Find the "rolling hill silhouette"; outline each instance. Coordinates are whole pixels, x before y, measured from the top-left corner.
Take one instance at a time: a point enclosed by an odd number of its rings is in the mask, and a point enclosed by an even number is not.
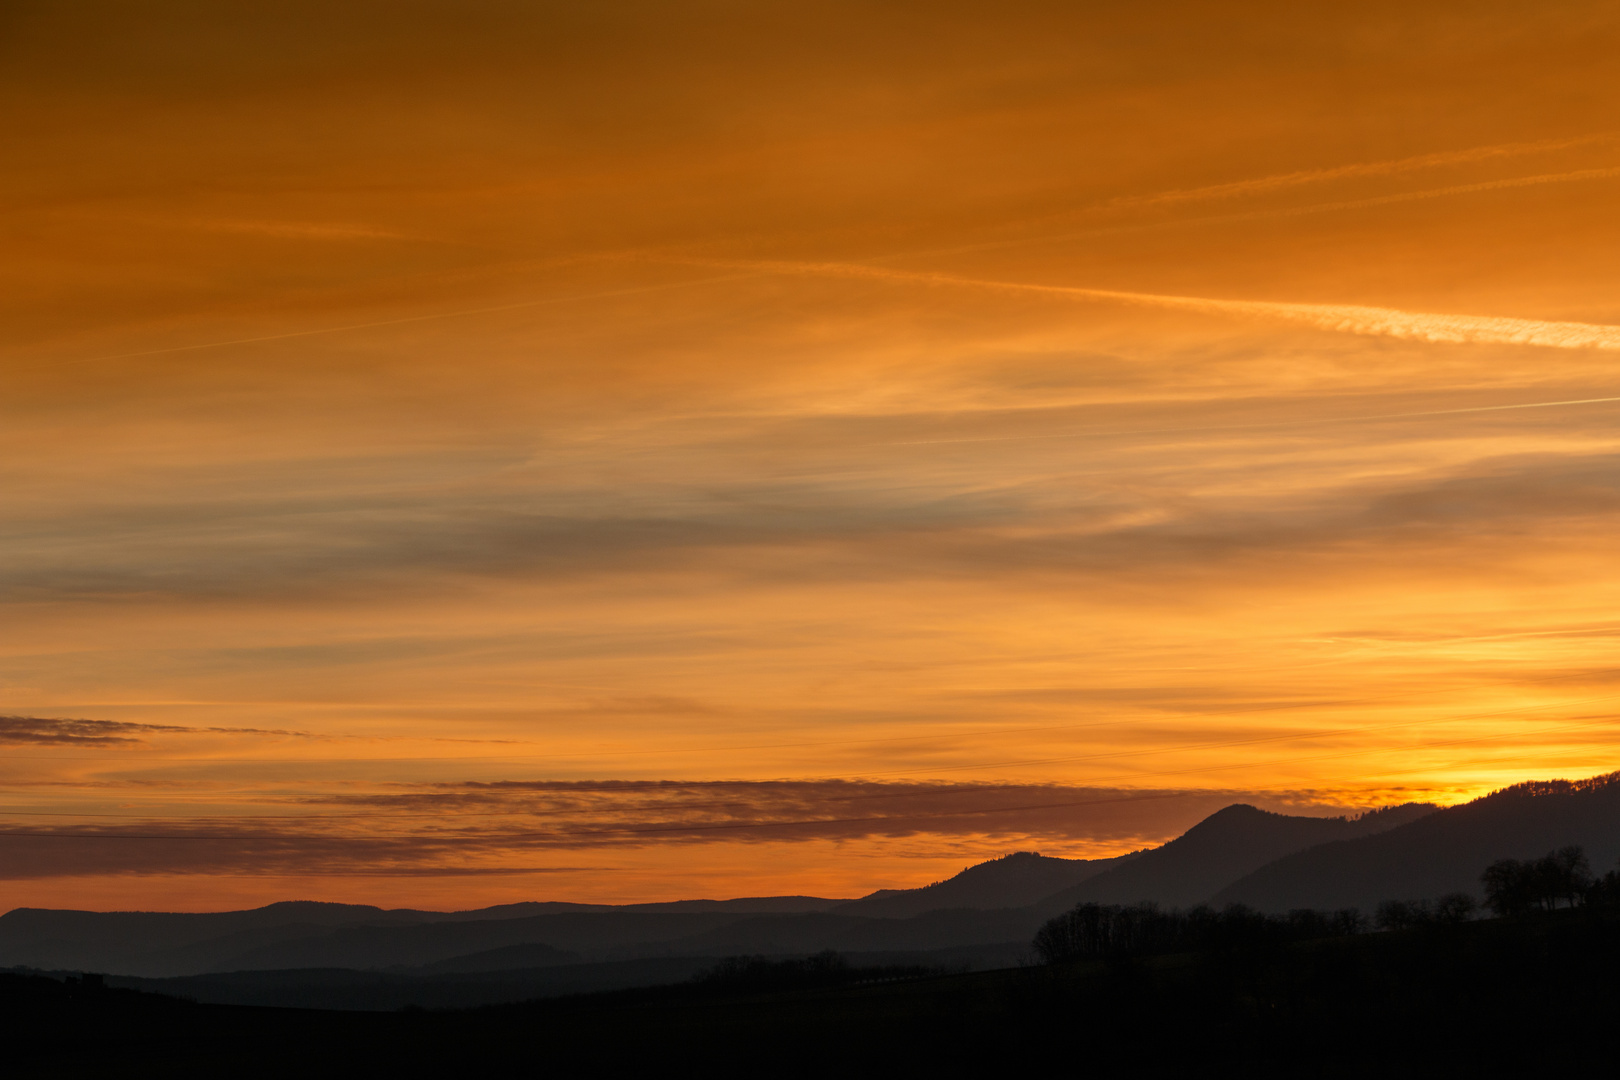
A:
[[[1039,906],[1042,913],[1055,914],[1082,902],[1123,903],[1150,901],[1166,906],[1188,906],[1208,901],[1224,888],[1273,860],[1323,843],[1385,831],[1436,811],[1432,804],[1407,804],[1368,813],[1356,818],[1320,818],[1276,814],[1239,803],[1217,812],[1171,842],[1114,866],[1077,885],[1043,899]]]
[[[0,916],[0,963],[21,966],[75,968],[143,974],[176,974],[205,969],[213,957],[233,955],[254,948],[350,925],[409,926],[448,916],[411,910],[387,910],[370,906],[289,900],[250,910],[209,913],[113,912],[19,908]],[[139,970],[150,966],[149,957],[171,956],[175,959],[151,971]]]
[[[893,918],[919,915],[930,911],[957,908],[984,910],[1030,906],[1051,895],[1097,875],[1136,855],[1094,860],[1075,860],[1047,857],[1034,852],[1017,852],[969,868],[948,879],[921,888],[905,890],[880,890],[860,899],[838,905],[837,913]]]
[[[1383,900],[1432,898],[1452,892],[1478,894],[1481,869],[1497,859],[1535,857],[1568,844],[1582,845],[1595,869],[1609,869],[1620,855],[1620,772],[1581,781],[1538,781],[1516,785],[1465,804],[1441,810],[1383,833],[1311,847],[1258,868],[1214,894],[1215,903],[1243,903],[1270,912],[1299,908],[1373,907]]]
[[[724,901],[700,900],[619,906],[530,901],[452,913],[311,902],[283,902],[252,910],[214,913],[108,912],[19,908],[0,916],[0,966],[89,970],[148,977],[166,977],[235,970],[266,970],[320,967],[382,968],[424,965],[465,954],[524,944],[546,945],[569,952],[672,940],[762,913],[798,913],[825,910],[841,901],[806,897],[767,897]]]

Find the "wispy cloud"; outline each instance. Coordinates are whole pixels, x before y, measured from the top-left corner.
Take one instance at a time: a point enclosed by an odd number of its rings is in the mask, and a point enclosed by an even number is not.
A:
[[[134,745],[144,741],[136,736],[140,734],[183,731],[187,729],[173,725],[160,725],[76,719],[44,718],[21,716],[0,716],[0,742],[39,745],[92,745],[99,746]]]
[[[1171,789],[1138,790],[1057,784],[926,783],[830,780],[826,781],[636,781],[448,783],[395,786],[394,790],[296,801],[307,815],[303,823],[265,817],[51,827],[0,825],[0,877],[13,879],[100,874],[189,873],[446,875],[533,873],[559,852],[683,845],[787,843],[974,836],[1016,845],[1071,841],[1153,843],[1174,835],[1215,810],[1238,801],[1317,815],[1353,812],[1363,805],[1334,793]]]
[[[194,504],[85,514],[53,523],[26,546],[18,544],[0,581],[0,594],[15,600],[283,595],[371,595],[400,588],[433,589],[460,578],[575,582],[617,574],[704,574],[706,579],[811,580],[880,574],[892,581],[971,571],[997,580],[1061,566],[1118,573],[1175,559],[1286,550],[1301,556],[1353,540],[1415,542],[1421,535],[1433,541],[1481,542],[1500,522],[1539,528],[1555,521],[1605,520],[1620,512],[1613,454],[1589,451],[1485,458],[1385,477],[1320,471],[1283,503],[1237,489],[1191,501],[1151,486],[1133,490],[1068,472],[965,490],[955,479],[917,476],[904,486],[830,485],[811,479],[715,476],[700,497],[628,488],[577,504],[545,486],[467,489],[383,498],[339,491],[290,502],[272,493],[227,504],[209,502],[203,485]],[[1277,433],[1344,426],[1330,418],[1224,428],[1234,447],[1185,474],[1223,488],[1260,456]],[[991,445],[1062,438],[1120,453],[1125,448],[1152,463],[1158,441],[1207,440],[1212,431],[1191,426],[1159,433],[1064,432],[985,437]],[[348,645],[264,648],[241,658],[273,666],[320,657],[364,661],[378,646],[370,641]],[[1390,415],[1418,423],[1454,414],[1434,411]],[[430,658],[434,645],[401,639],[390,650],[418,649]],[[69,546],[51,542],[52,533],[99,538]],[[757,443],[774,437],[768,428],[752,436]]]
[[[181,734],[225,734],[315,737],[306,732],[254,728],[206,727],[99,720],[0,715],[0,743],[110,747],[139,745],[146,741],[145,736]]]

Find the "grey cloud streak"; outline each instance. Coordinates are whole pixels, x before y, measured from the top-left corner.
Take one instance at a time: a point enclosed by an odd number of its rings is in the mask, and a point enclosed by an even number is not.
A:
[[[309,733],[283,730],[223,727],[200,727],[86,719],[48,718],[0,714],[0,743],[110,747],[130,747],[145,744],[143,736],[171,734],[241,734],[310,737]]]
[[[814,485],[742,486],[685,507],[626,507],[622,514],[555,513],[489,505],[486,501],[329,512],[317,528],[276,511],[220,510],[215,521],[191,531],[182,524],[167,544],[120,544],[119,530],[80,520],[73,529],[101,540],[61,555],[45,544],[19,553],[0,577],[0,594],[13,600],[322,595],[400,587],[432,588],[459,577],[531,580],[688,571],[810,578],[951,574],[968,567],[994,577],[1036,569],[1115,572],[1187,558],[1261,551],[1300,554],[1377,539],[1394,544],[1450,535],[1467,538],[1559,520],[1607,518],[1620,511],[1620,455],[1531,456],[1482,461],[1444,473],[1389,480],[1329,483],[1286,497],[1195,498],[1169,490],[1080,489],[1064,476],[973,493],[894,491],[885,500],[868,491],[832,492]]]
[[[1078,842],[1152,843],[1176,834],[1215,810],[1240,801],[1278,810],[1330,812],[1344,804],[1310,792],[1278,793],[1191,789],[1151,791],[1056,784],[895,783],[830,780],[826,781],[562,781],[423,784],[367,795],[338,795],[297,801],[311,818],[301,825],[254,817],[126,826],[0,827],[0,876],[15,879],[95,874],[204,873],[433,875],[534,872],[533,858],[564,852],[683,845],[975,836],[1016,844]]]
[[[136,735],[157,732],[171,732],[187,730],[176,726],[76,719],[48,718],[8,715],[0,717],[0,743],[43,745],[93,745],[97,746],[136,745],[142,742]]]

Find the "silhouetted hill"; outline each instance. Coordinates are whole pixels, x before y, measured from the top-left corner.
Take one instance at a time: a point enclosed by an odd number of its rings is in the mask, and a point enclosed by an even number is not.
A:
[[[1221,809],[1173,841],[1117,865],[1073,887],[1045,898],[1038,907],[1044,914],[1056,914],[1082,902],[1127,903],[1150,901],[1167,906],[1190,906],[1209,900],[1225,887],[1279,857],[1323,843],[1388,830],[1435,812],[1433,804],[1407,804],[1365,814],[1356,818],[1291,816],[1264,811],[1244,803]]]
[[[106,986],[155,992],[193,1001],[216,1004],[370,1011],[390,1011],[413,1005],[428,1008],[460,1008],[683,983],[720,963],[728,954],[692,954],[585,963],[548,964],[540,967],[460,970],[458,960],[411,971],[376,972],[347,969],[308,969],[228,972],[156,979],[125,976],[107,976]],[[920,950],[846,951],[840,956],[854,968],[906,966],[952,971],[982,970],[1014,967],[1028,957],[1027,941],[1011,941],[985,945]],[[784,959],[803,956],[803,952],[780,954]]]
[[[1123,858],[1088,860],[1074,860],[1046,857],[1034,852],[1018,852],[972,866],[949,879],[920,888],[905,890],[881,890],[865,897],[836,906],[837,913],[890,918],[908,917],[936,910],[969,908],[981,910],[1028,907],[1048,896],[1110,869]]]
[[[545,944],[571,951],[671,940],[756,914],[823,911],[843,901],[809,897],[769,897],[614,906],[548,902],[517,903],[455,913],[311,902],[282,902],[251,910],[213,913],[104,912],[19,908],[0,916],[0,966],[87,970],[160,977],[249,968],[370,967],[414,966],[473,952],[519,944]],[[587,914],[609,916],[605,922],[576,921]]]
[[[477,974],[549,967],[578,962],[582,959],[577,953],[538,943],[525,943],[465,954],[461,954],[417,967],[413,973],[427,975],[451,973]]]
[[[94,913],[25,912],[15,923],[13,947],[0,955],[0,964],[44,969],[93,970],[111,974],[157,978],[254,971],[342,969],[379,972],[472,973],[654,957],[756,953],[787,955],[831,949],[866,951],[922,950],[1027,942],[1039,923],[1032,909],[935,911],[912,919],[883,919],[829,912],[766,914],[719,910],[553,910],[548,914],[497,919],[409,923],[402,925],[314,925],[303,923],[242,929],[215,937],[164,946],[115,936],[152,922],[111,917],[106,925],[80,917]],[[73,915],[66,922],[104,932],[104,940],[28,938],[52,914]]]
[[[739,914],[787,914],[828,911],[849,900],[792,895],[783,896],[735,898],[726,900],[702,899],[610,905],[599,905],[558,902],[522,902],[466,911],[441,914],[424,912],[428,921],[461,921],[527,917],[535,915],[571,912],[724,912]]]
[[[669,951],[715,955],[744,954],[794,955],[828,950],[849,951],[922,950],[1028,941],[1041,922],[1033,908],[981,910],[967,909],[932,911],[905,919],[873,918],[836,913],[755,917],[670,943]]]
[[[1383,900],[1433,898],[1455,891],[1478,895],[1482,868],[1497,859],[1534,857],[1569,844],[1583,845],[1595,869],[1608,869],[1620,855],[1620,772],[1582,781],[1540,781],[1516,785],[1468,803],[1439,811],[1380,834],[1326,844],[1288,855],[1256,869],[1216,894],[1216,903],[1241,902],[1269,912],[1311,907],[1327,909],[1352,906],[1370,909]]]
[[[296,901],[276,903],[252,910],[213,913],[105,912],[19,908],[0,916],[0,964],[99,970],[117,970],[143,964],[144,958],[157,954],[183,954],[190,949],[208,955],[215,951],[208,943],[223,943],[224,952],[240,952],[244,949],[347,925],[405,926],[444,916],[412,910],[387,910],[370,906]]]
[[[622,905],[610,910],[638,912],[723,912],[739,914],[787,914],[818,913],[832,910],[851,902],[844,899],[832,899],[802,896],[782,896],[778,897],[758,897],[721,900],[702,899]]]
[[[654,912],[609,910],[563,911],[530,917],[480,921],[437,922],[408,926],[348,926],[302,935],[215,957],[209,965],[186,972],[325,968],[378,969],[420,966],[455,957],[512,946],[539,945],[602,959],[620,956],[663,954],[668,951],[667,943],[758,916],[728,912]]]

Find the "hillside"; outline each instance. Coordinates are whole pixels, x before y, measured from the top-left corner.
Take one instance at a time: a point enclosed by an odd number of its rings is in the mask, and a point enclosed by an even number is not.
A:
[[[94,970],[116,975],[162,978],[233,972],[335,969],[443,974],[494,972],[664,957],[811,953],[829,949],[866,952],[931,951],[995,945],[1011,956],[1022,950],[1041,921],[1031,907],[1013,909],[936,911],[908,918],[879,918],[830,912],[756,914],[745,911],[655,911],[627,910],[563,911],[528,917],[389,925],[313,926],[305,922],[252,928],[166,946],[110,935],[143,923],[113,918],[106,927],[78,918],[104,933],[96,940],[31,936],[50,913],[23,911],[0,919],[5,946],[0,965],[50,970]]]
[[[1280,857],[1324,843],[1388,830],[1436,811],[1431,804],[1407,804],[1353,817],[1326,818],[1280,815],[1240,803],[1216,812],[1180,837],[1041,901],[1040,910],[1053,914],[1083,902],[1122,903],[1149,901],[1165,906],[1189,906],[1208,901],[1228,885]]]
[[[1380,834],[1326,844],[1291,854],[1254,870],[1216,893],[1216,903],[1243,903],[1269,912],[1303,907],[1372,909],[1382,900],[1431,898],[1455,891],[1478,895],[1480,870],[1497,859],[1537,857],[1563,845],[1583,845],[1595,870],[1609,870],[1620,855],[1620,772],[1581,781],[1537,781],[1514,786],[1462,805],[1445,809]]]
[[[1025,907],[1106,871],[1131,856],[1091,860],[1073,860],[1048,857],[1032,852],[1017,852],[967,868],[952,878],[923,887],[909,890],[881,890],[857,900],[840,904],[835,910],[842,914],[894,918],[918,915],[930,911],[961,908],[982,910]]]
[[[424,965],[462,955],[517,945],[540,945],[570,953],[639,946],[690,936],[767,912],[791,914],[824,909],[838,902],[817,898],[784,897],[721,901],[704,900],[619,907],[562,903],[526,903],[450,913],[306,902],[285,902],[245,911],[210,913],[102,912],[19,908],[0,916],[0,966],[85,970],[150,977],[168,977],[230,970],[323,967],[381,968]]]

